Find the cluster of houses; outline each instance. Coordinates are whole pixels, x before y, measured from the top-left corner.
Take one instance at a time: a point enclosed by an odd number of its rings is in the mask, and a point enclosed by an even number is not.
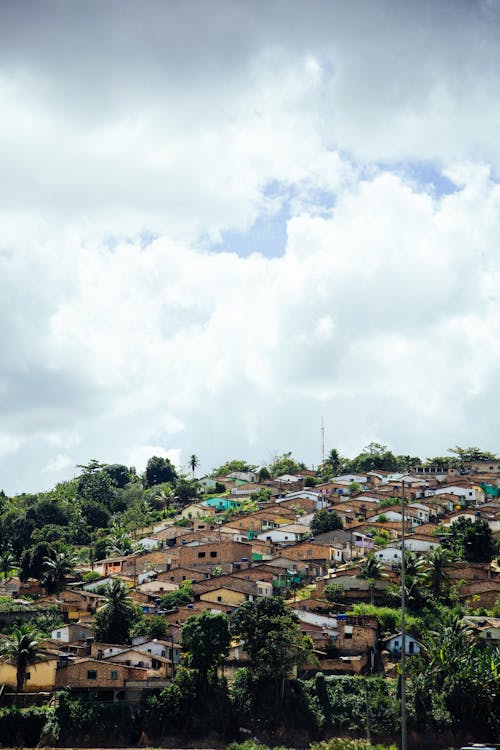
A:
[[[29,668],[24,692],[49,694],[64,687],[105,699],[139,701],[147,691],[160,689],[169,683],[182,659],[180,636],[186,618],[206,610],[231,614],[244,602],[280,595],[298,616],[302,632],[312,639],[316,658],[310,669],[336,675],[390,669],[390,655],[418,653],[419,643],[408,635],[404,646],[399,633],[381,635],[375,617],[343,614],[356,602],[382,602],[386,588],[398,579],[398,564],[401,560],[403,508],[395,498],[405,498],[405,547],[422,555],[444,543],[445,529],[460,517],[486,520],[495,538],[500,536],[500,462],[473,462],[462,472],[431,467],[418,467],[407,474],[379,471],[338,476],[327,483],[313,485],[314,471],[304,471],[299,475],[286,475],[259,484],[256,474],[237,472],[227,477],[201,480],[198,500],[183,508],[176,520],[167,519],[137,534],[140,550],[130,555],[103,559],[93,566],[101,577],[86,584],[77,579],[50,597],[42,592],[37,607],[58,606],[66,624],[54,630],[42,646],[40,659]],[[102,586],[119,576],[146,617],[159,614],[169,626],[167,639],[134,638],[129,646],[95,642],[92,617],[103,604]],[[500,596],[500,572],[495,563],[460,563],[453,563],[448,570],[460,601],[467,606],[491,609]],[[10,594],[17,603],[17,617],[30,617],[31,606],[23,606],[23,596],[34,591],[35,582],[22,583],[14,578],[0,586],[0,595]],[[479,637],[489,643],[500,642],[500,618],[477,616],[467,619]],[[315,535],[311,534],[311,521],[318,510],[339,515],[344,528]],[[190,581],[193,602],[166,610],[161,607],[162,597]],[[369,553],[380,559],[385,575],[372,582],[359,576],[363,559]],[[228,679],[237,668],[249,662],[241,643],[234,642],[223,669]],[[5,661],[0,661],[0,695],[16,686],[16,669]],[[333,610],[322,594],[326,585],[334,583],[342,593],[342,602]],[[227,492],[219,497],[202,498],[213,490],[216,482],[223,482]],[[267,497],[250,513],[248,500]]]

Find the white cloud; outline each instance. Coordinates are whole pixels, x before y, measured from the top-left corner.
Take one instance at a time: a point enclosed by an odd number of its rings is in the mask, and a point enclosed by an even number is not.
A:
[[[234,454],[259,462],[282,450],[295,450],[305,461],[318,462],[320,416],[325,416],[328,442],[352,453],[374,438],[405,452],[440,452],[459,441],[496,449],[492,405],[499,368],[496,343],[500,326],[498,298],[500,189],[494,180],[500,167],[499,19],[495,3],[455,4],[331,3],[268,3],[263,15],[246,3],[211,2],[210,12],[189,2],[119,6],[87,3],[84,13],[75,6],[48,3],[26,22],[24,5],[4,3],[0,12],[0,155],[3,167],[0,182],[0,417],[0,484],[11,491],[42,487],[50,471],[55,480],[92,457],[142,466],[151,454],[166,455],[181,466],[194,451],[207,470]],[[269,259],[264,245],[246,259],[232,252],[229,239],[217,253],[212,246],[229,232],[251,232],[253,222],[277,215],[288,211],[286,247],[282,257]],[[444,196],[404,175],[423,162],[455,183],[456,191]]]

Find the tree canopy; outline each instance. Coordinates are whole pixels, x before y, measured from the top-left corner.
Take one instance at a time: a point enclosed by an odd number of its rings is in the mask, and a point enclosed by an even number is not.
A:
[[[153,456],[148,460],[144,477],[146,487],[151,487],[155,485],[167,483],[175,483],[177,478],[177,473],[174,466],[168,458],[163,457]]]
[[[229,627],[227,618],[224,614],[205,611],[198,615],[191,616],[187,619],[182,630],[182,647],[186,655],[186,660],[189,667],[198,670],[204,680],[217,680],[217,669],[228,654],[230,641]]]
[[[312,533],[316,535],[339,529],[343,529],[343,525],[342,520],[336,512],[324,510],[317,511],[313,516],[310,526]]]

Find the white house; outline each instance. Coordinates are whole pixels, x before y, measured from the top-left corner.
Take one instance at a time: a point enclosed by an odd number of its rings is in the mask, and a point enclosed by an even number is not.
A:
[[[379,560],[390,565],[396,565],[401,563],[402,558],[402,554],[401,549],[394,546],[388,546],[375,552],[375,557]]]
[[[415,533],[407,536],[405,539],[405,548],[416,553],[425,553],[440,546],[439,538],[424,534]],[[402,542],[395,542],[395,544],[400,546]]]
[[[485,498],[484,490],[476,485],[471,486],[449,485],[448,486],[435,490],[435,495],[446,494],[452,494],[462,498],[470,503],[475,504],[484,502]]]
[[[290,524],[270,529],[256,536],[258,540],[269,541],[280,544],[295,543],[307,539],[311,533],[308,526],[297,524]]]
[[[54,640],[58,640],[65,643],[82,640],[93,637],[93,629],[87,625],[79,623],[70,623],[70,624],[54,629],[51,633],[51,638]]]
[[[402,633],[398,633],[383,640],[385,650],[394,655],[401,655],[403,642]],[[420,653],[420,645],[414,637],[408,634],[405,634],[405,655],[416,655]]]

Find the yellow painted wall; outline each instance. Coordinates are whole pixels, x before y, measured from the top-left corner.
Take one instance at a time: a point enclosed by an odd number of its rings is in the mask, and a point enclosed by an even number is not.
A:
[[[24,688],[25,692],[31,692],[39,690],[53,690],[55,685],[55,679],[57,659],[49,659],[51,660],[38,662],[35,664],[29,665],[28,670],[30,677],[26,682]],[[0,684],[4,683],[14,691],[16,687],[16,667],[4,661],[0,661]]]
[[[217,604],[218,603],[222,603],[230,605],[238,605],[244,603],[246,600],[245,594],[231,590],[226,588],[218,589],[205,593],[199,597],[202,600]],[[222,601],[218,602],[218,596],[222,597]]]

